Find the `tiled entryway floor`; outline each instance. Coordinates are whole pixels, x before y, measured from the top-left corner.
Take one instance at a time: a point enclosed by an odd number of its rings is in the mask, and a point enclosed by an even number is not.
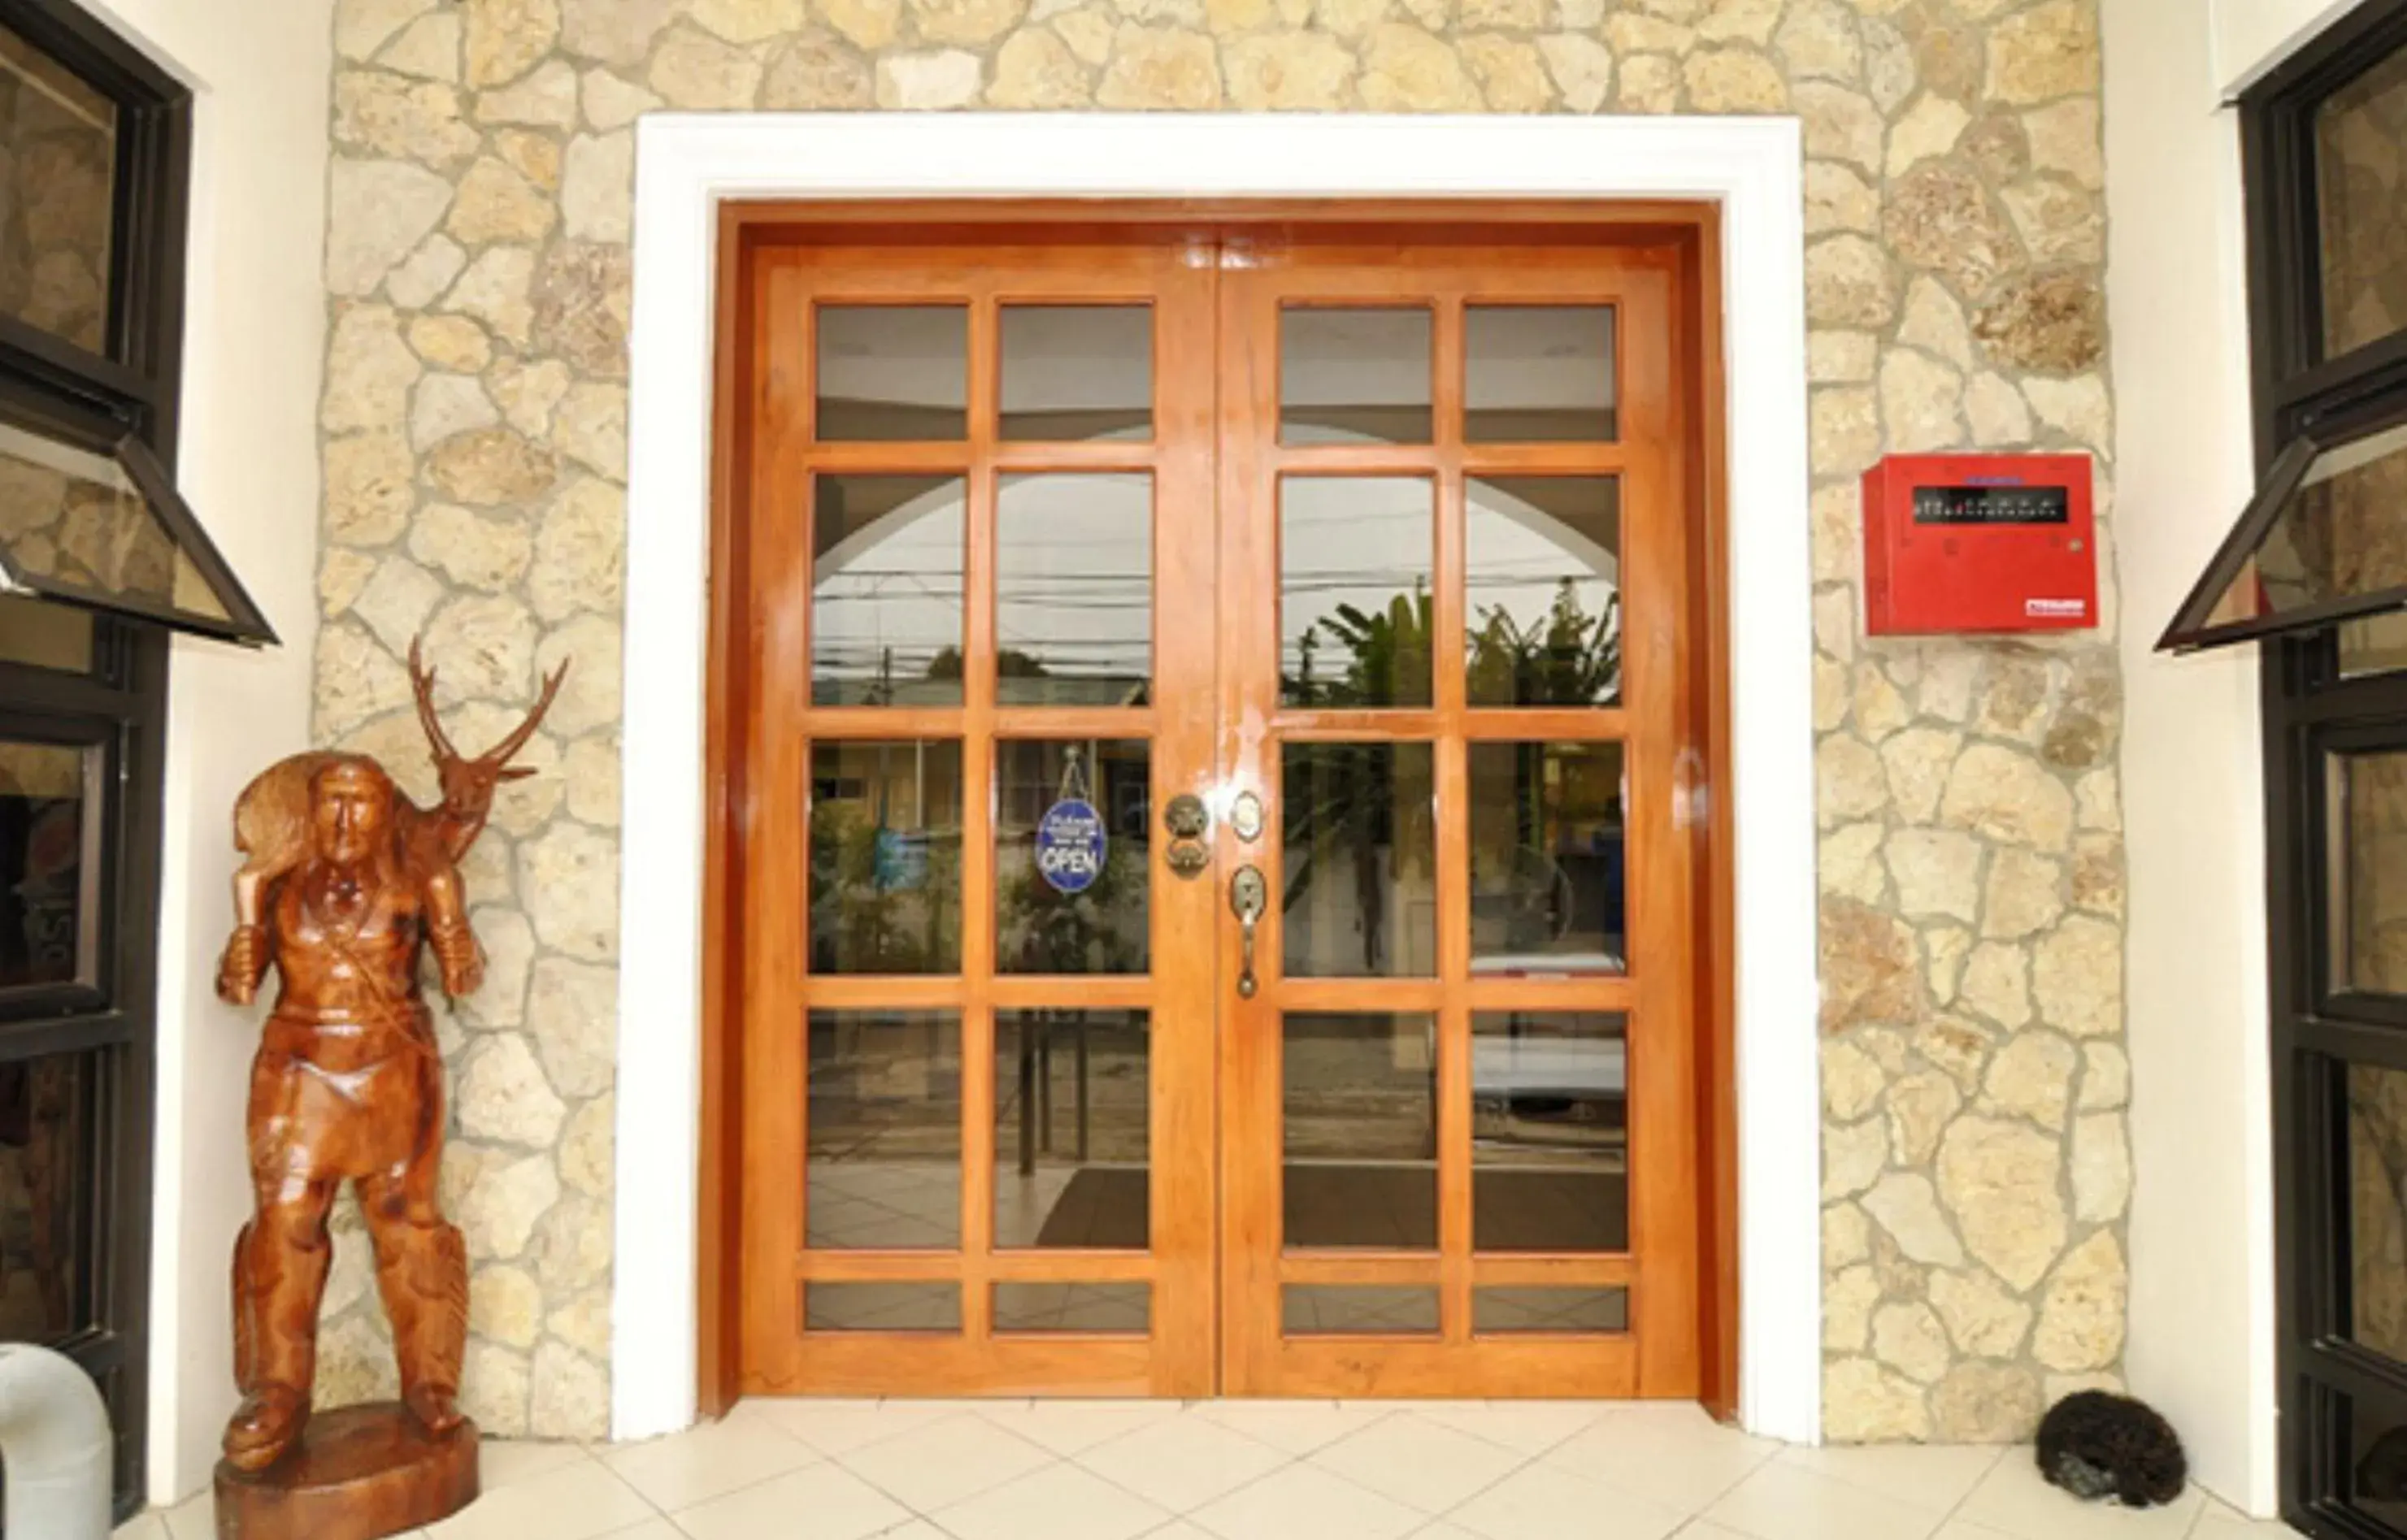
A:
[[[2079,1505],[2040,1483],[2026,1448],[1942,1448],[1803,1450],[1766,1443],[1715,1426],[1694,1406],[1545,1403],[1484,1404],[750,1401],[721,1423],[645,1444],[602,1448],[499,1443],[486,1447],[483,1499],[426,1533],[438,1540],[2263,1540],[2291,1532],[2248,1522],[2194,1491],[2174,1506],[2144,1514]],[[117,1540],[207,1540],[212,1529],[207,1497],[121,1528]]]

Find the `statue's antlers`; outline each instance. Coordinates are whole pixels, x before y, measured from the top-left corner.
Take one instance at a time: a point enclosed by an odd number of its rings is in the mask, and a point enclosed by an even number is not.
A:
[[[558,695],[570,665],[566,660],[546,677],[537,701],[520,724],[491,750],[471,759],[459,752],[441,727],[434,700],[435,671],[422,663],[420,638],[413,638],[406,658],[419,717],[448,787],[454,767],[485,772],[481,779],[512,779],[534,771],[510,769],[508,761],[522,748],[541,724]]]

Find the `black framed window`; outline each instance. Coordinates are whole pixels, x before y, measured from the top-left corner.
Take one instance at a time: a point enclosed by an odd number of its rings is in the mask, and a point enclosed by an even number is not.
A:
[[[117,1431],[116,1499],[121,1517],[140,1505],[144,1467],[161,811],[169,627],[243,643],[272,641],[267,625],[175,489],[191,120],[190,92],[105,24],[67,0],[0,0],[0,1339],[41,1342],[67,1353],[96,1378]]]
[[[2407,1537],[2407,0],[2374,0],[2301,50],[2243,97],[2258,491],[2165,637],[2178,650],[2254,637],[2263,643],[2283,1502],[2286,1519],[2312,1535]]]

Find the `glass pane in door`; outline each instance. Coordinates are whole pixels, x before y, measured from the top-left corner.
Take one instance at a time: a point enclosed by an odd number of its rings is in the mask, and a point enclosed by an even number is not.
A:
[[[1436,1050],[1434,1020],[1426,1014],[1302,1013],[1286,1016],[1283,1025],[1285,1244],[1291,1248],[1433,1249],[1437,1245]]]
[[[1290,742],[1282,746],[1284,892],[1272,900],[1281,911],[1287,976],[1430,976],[1435,972],[1437,923],[1433,748],[1426,742]]]
[[[997,700],[1003,706],[1142,706],[1152,695],[1153,483],[1150,475],[1132,473],[1047,473],[1002,477],[997,517],[998,612]]]
[[[806,1286],[805,1325],[810,1332],[918,1332],[957,1334],[961,1331],[961,1286],[955,1283],[882,1282],[812,1282]]]
[[[1531,1333],[1619,1333],[1630,1329],[1629,1290],[1622,1288],[1488,1287],[1474,1291],[1474,1332],[1483,1335]]]
[[[1478,742],[1468,746],[1473,965],[1475,975],[1617,975],[1628,972],[1627,835],[1624,815],[1625,752],[1617,742]]]
[[[1001,310],[1001,437],[1013,441],[1147,440],[1152,436],[1153,356],[1152,310],[1147,305],[1012,305]]]
[[[1430,444],[1433,436],[1433,338],[1431,312],[1425,307],[1324,307],[1291,305],[1280,313],[1279,372],[1280,439],[1289,445]]]
[[[1434,484],[1423,477],[1289,477],[1280,485],[1282,704],[1330,709],[1426,707],[1432,699]]]
[[[995,1029],[995,1244],[1007,1248],[1144,1250],[1150,1244],[1150,1137],[1151,1054],[1149,1012],[1139,1010],[1064,1008],[998,1011]]]
[[[960,441],[967,436],[968,366],[967,309],[963,305],[828,305],[817,311],[817,437],[822,441]]]
[[[1478,707],[1575,707],[1620,704],[1622,686],[1620,480],[1616,476],[1494,477],[1471,477],[1466,487],[1466,698]]]
[[[1479,1012],[1473,1017],[1474,1189],[1474,1248],[1479,1251],[1620,1252],[1629,1246],[1628,1090],[1627,1023],[1621,1015],[1600,1012]]]
[[[1005,1283],[995,1285],[992,1295],[994,1329],[1004,1333],[1102,1333],[1143,1335],[1150,1327],[1151,1287],[1147,1284],[1069,1283]]]
[[[810,754],[810,963],[813,973],[950,974],[961,970],[961,745],[957,741],[820,742]]]
[[[833,1249],[951,1248],[959,1245],[961,1231],[961,1060],[959,1013],[948,1011],[819,1010],[808,1017],[808,1132],[805,1200],[807,1245]]]
[[[1614,310],[1606,305],[1470,305],[1465,310],[1466,381],[1464,436],[1471,443],[1611,441],[1617,438]]]
[[[966,483],[957,476],[824,475],[816,480],[813,503],[812,704],[821,706],[947,707],[961,704]]]
[[[1289,1335],[1434,1335],[1439,1329],[1439,1293],[1434,1287],[1382,1285],[1287,1285],[1282,1293],[1283,1330]]]

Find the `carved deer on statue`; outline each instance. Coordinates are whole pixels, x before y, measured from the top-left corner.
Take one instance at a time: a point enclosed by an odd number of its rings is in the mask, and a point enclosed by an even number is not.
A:
[[[434,671],[421,665],[420,642],[413,638],[407,660],[419,718],[433,753],[442,795],[438,807],[411,820],[406,838],[431,840],[448,861],[458,862],[486,824],[498,784],[535,775],[534,768],[512,766],[509,762],[543,722],[564,680],[569,665],[565,662],[546,678],[535,704],[521,723],[491,750],[472,759],[460,755],[441,725],[434,703]]]
[[[484,827],[500,784],[537,773],[509,763],[540,726],[559,693],[570,665],[564,662],[546,678],[535,704],[518,727],[485,754],[472,757],[460,754],[442,727],[434,701],[435,671],[422,664],[420,640],[413,639],[406,657],[417,712],[435,765],[441,795],[436,806],[424,810],[404,796],[396,806],[395,833],[406,855],[428,867],[456,865]],[[235,843],[247,858],[235,879],[237,915],[248,921],[261,913],[267,886],[305,859],[308,846],[309,788],[313,778],[329,763],[348,756],[330,750],[290,756],[260,774],[243,790],[235,810]]]

